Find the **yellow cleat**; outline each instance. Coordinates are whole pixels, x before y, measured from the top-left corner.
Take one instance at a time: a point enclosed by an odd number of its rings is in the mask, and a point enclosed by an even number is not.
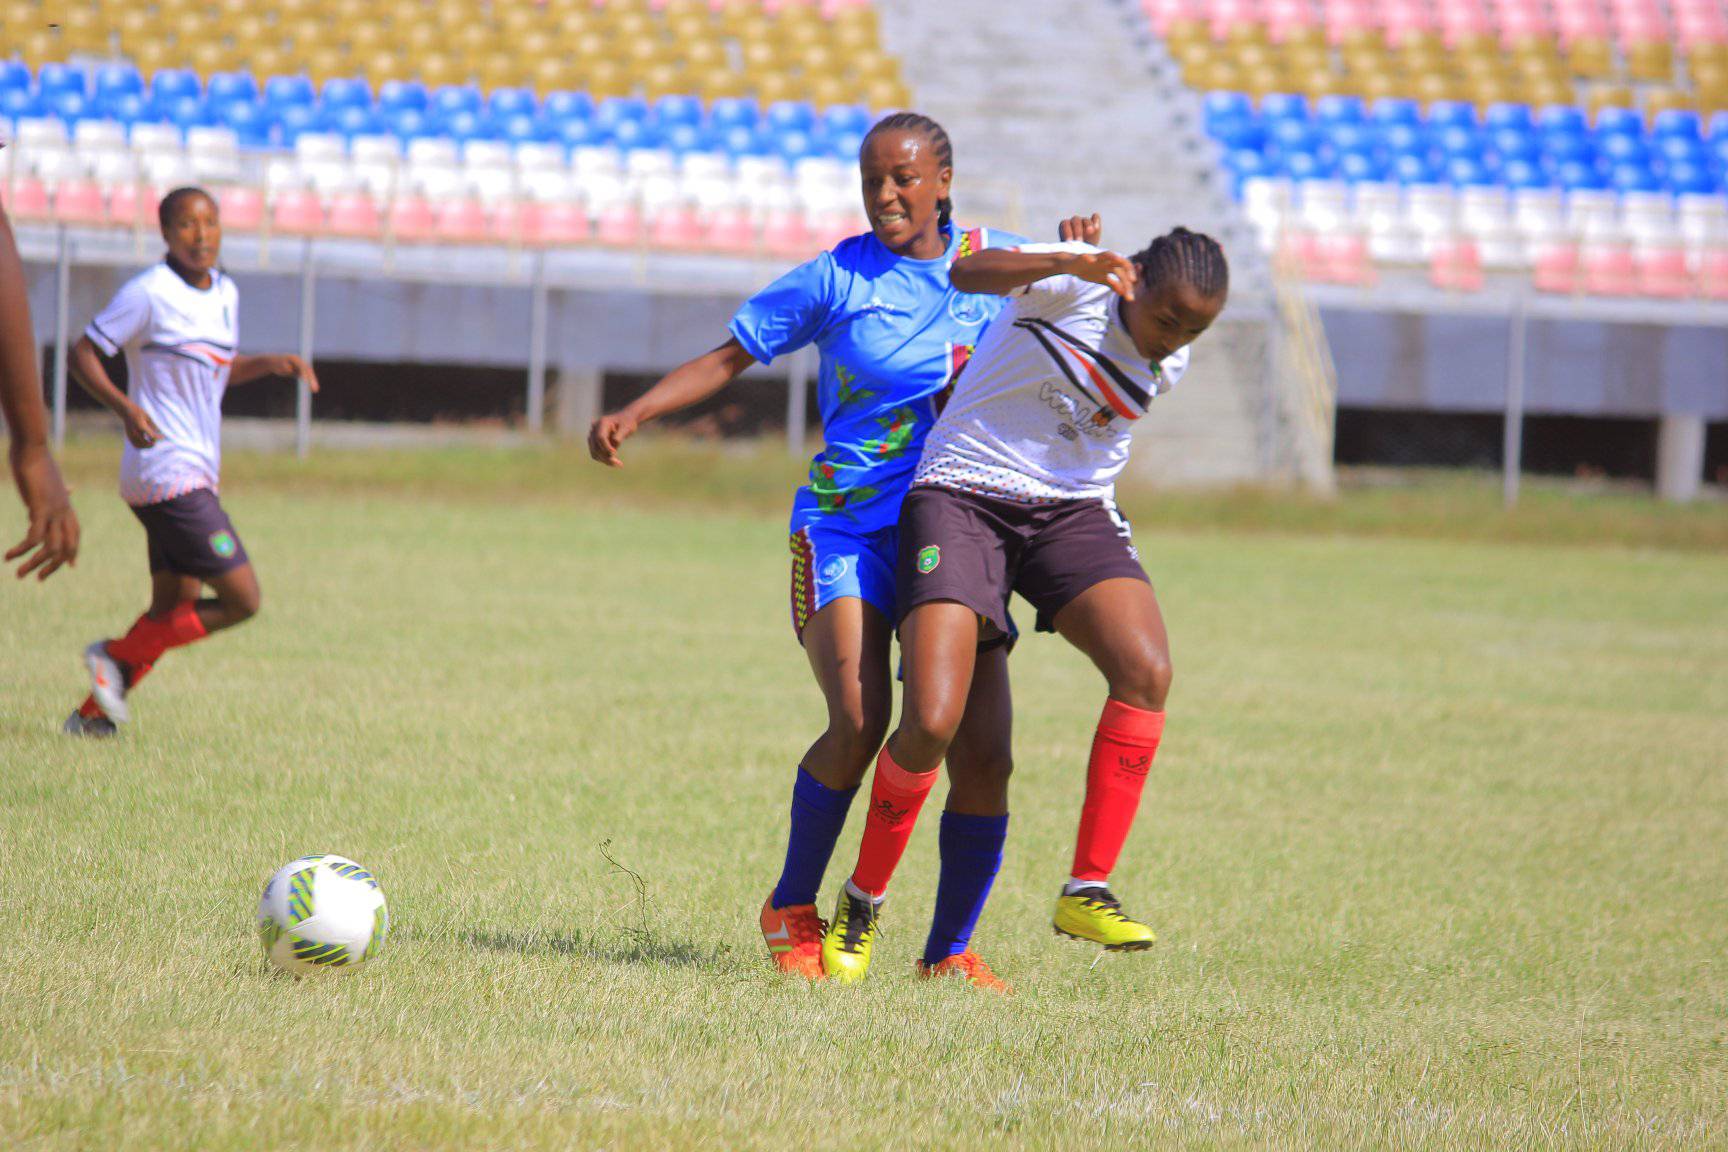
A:
[[[843,984],[850,984],[862,980],[867,973],[880,905],[854,896],[844,886],[838,898],[835,914],[822,939],[822,966],[828,976]]]
[[[1156,936],[1148,926],[1130,918],[1122,912],[1120,902],[1106,887],[1088,887],[1073,894],[1059,896],[1053,923],[1054,930],[1060,935],[1093,942],[1113,951],[1136,951],[1148,949],[1155,943]]]

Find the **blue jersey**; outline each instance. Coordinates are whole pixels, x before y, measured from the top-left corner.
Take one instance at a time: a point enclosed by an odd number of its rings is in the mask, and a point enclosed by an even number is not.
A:
[[[977,250],[1023,244],[1024,238],[992,230],[951,228],[947,251],[936,259],[916,260],[894,255],[871,232],[853,237],[791,271],[744,303],[730,324],[731,334],[762,364],[813,342],[820,350],[818,401],[826,446],[812,461],[808,485],[799,490],[794,504],[793,527],[829,524],[867,533],[892,528],[937,409],[937,399],[959,374],[984,328],[1004,304],[1001,297],[960,293],[950,285],[951,263]]]

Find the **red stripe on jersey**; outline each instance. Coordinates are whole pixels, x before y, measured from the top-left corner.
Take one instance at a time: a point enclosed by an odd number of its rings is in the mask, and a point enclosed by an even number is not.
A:
[[[1135,420],[1140,416],[1120,395],[1104,374],[1100,372],[1092,360],[1083,354],[1066,341],[1061,341],[1061,346],[1082,366],[1112,409],[1120,416],[1128,420]]]

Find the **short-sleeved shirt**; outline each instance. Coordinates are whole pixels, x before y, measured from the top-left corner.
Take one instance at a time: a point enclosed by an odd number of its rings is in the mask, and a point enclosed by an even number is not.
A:
[[[238,293],[232,279],[214,269],[210,287],[197,290],[163,262],[129,280],[85,331],[104,355],[126,354],[129,397],[152,418],[163,437],[148,450],[125,444],[120,475],[122,498],[135,507],[159,503],[201,488],[219,488],[221,402],[237,346]]]
[[[1153,399],[1171,390],[1190,361],[1187,347],[1157,363],[1141,358],[1121,317],[1116,293],[1108,287],[1063,274],[1041,280],[1016,294],[987,330],[928,440],[913,482],[1026,501],[1053,501],[1114,496],[1114,481],[1128,460],[1133,430]],[[1026,252],[1093,252],[1101,250],[1080,242],[1020,245]]]
[[[732,335],[762,364],[811,343],[821,352],[817,391],[826,447],[812,461],[808,483],[795,498],[792,528],[819,523],[867,533],[892,528],[941,396],[966,364],[984,327],[1003,305],[999,297],[960,293],[951,286],[948,270],[954,261],[983,248],[1017,245],[1023,238],[982,228],[966,230],[955,227],[943,256],[920,261],[894,255],[871,232],[856,236],[787,273],[746,302],[729,325]]]

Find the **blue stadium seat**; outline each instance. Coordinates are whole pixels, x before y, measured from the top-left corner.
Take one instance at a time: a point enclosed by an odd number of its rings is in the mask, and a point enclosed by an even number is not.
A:
[[[1486,151],[1483,134],[1473,127],[1457,124],[1446,124],[1432,131],[1432,140],[1440,155],[1449,160],[1455,158],[1478,158]]]
[[[247,148],[266,148],[271,146],[273,139],[273,120],[257,102],[238,100],[217,107],[215,118],[219,123],[235,132],[241,146]]]
[[[1316,99],[1313,105],[1313,116],[1315,120],[1325,123],[1344,123],[1355,124],[1364,122],[1367,118],[1366,106],[1360,97],[1347,95],[1325,95]]]
[[[609,142],[611,137],[609,131],[595,122],[592,118],[574,116],[553,122],[553,133],[555,139],[570,148],[604,144]]]
[[[1613,166],[1610,173],[1610,183],[1613,188],[1621,192],[1658,192],[1664,190],[1664,184],[1647,165],[1627,163]]]
[[[395,108],[382,110],[382,117],[387,132],[405,141],[417,138],[437,135],[438,131],[430,116],[425,110],[409,106],[400,106]]]
[[[1501,171],[1501,181],[1512,188],[1548,188],[1552,182],[1540,164],[1523,159],[1507,159]]]
[[[1447,182],[1459,187],[1474,186],[1489,186],[1498,182],[1490,169],[1477,159],[1469,155],[1452,155],[1445,162],[1444,169]]]
[[[1649,151],[1642,137],[1626,135],[1609,135],[1599,141],[1599,153],[1603,160],[1612,165],[1625,165],[1630,164],[1647,168],[1649,164]]]
[[[1635,109],[1609,107],[1598,110],[1594,133],[1599,137],[1618,135],[1624,136],[1641,137],[1644,133],[1644,121],[1641,113]]]
[[[123,95],[141,95],[145,92],[143,78],[135,67],[128,63],[110,63],[98,68],[95,79],[95,95],[98,102],[104,104]]]
[[[1441,100],[1430,103],[1426,122],[1433,128],[1452,126],[1475,128],[1479,123],[1476,106],[1468,101]]]
[[[29,89],[32,85],[32,74],[28,66],[16,59],[0,59],[0,91],[15,89]]]
[[[451,85],[439,87],[431,93],[428,109],[434,120],[445,120],[459,113],[479,114],[483,107],[482,95],[478,87],[471,85]]]
[[[807,133],[812,130],[816,122],[815,108],[806,101],[779,101],[769,104],[763,111],[763,121],[769,127],[779,131],[797,131]]]
[[[41,116],[44,110],[39,97],[32,91],[25,89],[8,88],[0,90],[0,114],[12,120]]]
[[[1334,166],[1330,164],[1321,156],[1308,152],[1290,152],[1282,155],[1279,160],[1279,168],[1282,174],[1292,180],[1308,180],[1331,179],[1335,173]]]
[[[202,84],[197,74],[189,69],[161,69],[153,75],[149,89],[151,101],[160,108],[165,108],[174,100],[187,97],[197,98],[202,95]]]
[[[380,109],[390,113],[406,110],[425,112],[430,105],[430,97],[424,84],[417,80],[390,80],[383,83],[379,88],[376,101]]]
[[[287,75],[268,77],[264,89],[264,100],[267,105],[277,107],[293,104],[311,105],[316,103],[316,91],[309,77],[302,75]]]
[[[57,97],[65,93],[72,93],[86,98],[89,91],[86,73],[82,69],[61,63],[44,63],[37,71],[37,92],[47,102],[51,102]]]
[[[1512,129],[1527,133],[1533,130],[1535,125],[1532,109],[1527,105],[1520,103],[1495,103],[1488,106],[1483,112],[1482,119],[1484,126],[1490,129]]]
[[[1719,183],[1712,175],[1709,166],[1687,162],[1669,164],[1666,175],[1666,183],[1669,190],[1677,194],[1710,194],[1717,191]]]
[[[674,126],[701,126],[704,120],[702,103],[697,97],[683,94],[669,94],[659,97],[653,104],[652,119],[664,129],[669,129]]]
[[[539,116],[526,113],[517,113],[494,118],[500,138],[514,144],[543,141],[551,138],[551,126]]]
[[[492,121],[481,113],[459,109],[442,118],[442,134],[458,141],[498,139],[498,132]]]
[[[591,96],[586,92],[561,90],[548,93],[544,99],[541,112],[554,124],[573,119],[591,120],[595,113],[595,104]]]
[[[260,92],[255,78],[250,73],[232,72],[218,72],[211,75],[206,86],[206,93],[213,103],[222,104],[241,99],[255,101],[260,100]]]
[[[1323,143],[1321,135],[1304,120],[1282,119],[1271,122],[1267,129],[1269,151],[1276,153],[1293,152],[1317,152]]]
[[[377,135],[386,131],[386,124],[382,116],[369,105],[348,104],[334,107],[324,106],[319,109],[319,120],[327,130],[349,138],[362,135]]]
[[[535,116],[539,110],[539,99],[532,89],[524,87],[505,87],[494,89],[487,97],[486,110],[489,115],[500,122],[509,117],[520,115]]]
[[[1217,90],[1207,92],[1204,97],[1203,104],[1205,114],[1209,122],[1214,119],[1223,120],[1250,118],[1255,114],[1251,98],[1245,93],[1231,91]]]
[[[1421,123],[1421,108],[1419,102],[1413,99],[1393,98],[1382,98],[1374,101],[1369,114],[1373,122],[1385,125],[1399,124],[1414,125]]]
[[[779,155],[790,164],[810,156],[820,154],[818,143],[809,133],[798,129],[787,129],[783,130],[763,129],[773,153]]]
[[[620,148],[627,149],[654,148],[660,147],[662,141],[659,129],[648,123],[645,116],[641,119],[626,118],[609,125],[605,124],[602,118],[597,117],[597,125],[609,129],[613,140]]]
[[[1225,166],[1239,181],[1266,175],[1271,171],[1271,167],[1263,153],[1256,149],[1239,149],[1227,153],[1225,157]]]
[[[855,163],[861,150],[865,132],[856,131],[829,131],[827,144],[829,155],[849,163]]]
[[[310,132],[325,132],[327,126],[322,122],[317,109],[311,104],[290,103],[261,109],[267,118],[274,121],[276,136],[284,147],[292,147],[300,135]]]
[[[1517,161],[1535,164],[1539,162],[1542,154],[1541,141],[1532,131],[1510,127],[1501,127],[1490,132],[1488,143],[1504,164]]]
[[[1407,153],[1394,156],[1389,166],[1390,176],[1401,186],[1435,184],[1439,182],[1439,174],[1426,156],[1414,153]]]
[[[141,122],[149,122],[161,119],[160,113],[154,104],[141,94],[122,94],[104,103],[102,107],[103,115],[107,118],[129,125]]]
[[[1546,134],[1542,140],[1542,153],[1549,163],[1579,163],[1594,164],[1596,157],[1596,145],[1589,136],[1579,133],[1555,133]]]
[[[1235,119],[1222,122],[1210,129],[1210,135],[1224,145],[1227,150],[1251,149],[1257,151],[1264,147],[1267,137],[1265,130],[1262,126],[1250,119]]]
[[[1415,155],[1426,158],[1431,151],[1428,132],[1421,125],[1413,123],[1395,122],[1381,127],[1380,138],[1383,146],[1390,155]]]
[[[48,113],[69,124],[86,117],[90,108],[90,101],[80,92],[68,89],[51,94],[44,94],[43,103]]]
[[[1587,134],[1590,128],[1587,116],[1582,108],[1568,105],[1550,105],[1542,108],[1537,115],[1538,126],[1545,131],[1558,131],[1570,134]]]
[[[324,83],[319,100],[320,106],[330,110],[353,107],[371,109],[375,101],[367,80],[353,77],[330,78]]]
[[[1269,93],[1261,98],[1260,114],[1268,122],[1285,120],[1308,121],[1310,114],[1308,100],[1304,95],[1283,93]]]
[[[709,143],[709,134],[701,125],[687,122],[677,122],[664,127],[662,131],[663,143],[666,148],[680,154],[690,152],[707,150]]]
[[[601,101],[595,111],[595,119],[601,125],[613,130],[625,123],[645,124],[649,117],[649,108],[646,101],[637,97],[611,97]]]
[[[1365,122],[1338,122],[1323,126],[1322,131],[1326,143],[1336,154],[1375,154],[1381,149],[1382,134],[1378,128]]]
[[[1349,183],[1377,183],[1386,180],[1389,171],[1388,167],[1372,154],[1364,153],[1346,153],[1339,157],[1337,164],[1338,174]]]
[[[1709,166],[1709,153],[1703,141],[1696,137],[1681,135],[1656,136],[1654,142],[1656,152],[1666,164],[1682,163]]]
[[[710,124],[717,129],[746,128],[753,132],[759,123],[760,113],[756,101],[751,98],[724,98],[715,100],[709,105]]]
[[[861,105],[833,105],[824,110],[822,116],[823,126],[831,137],[837,133],[849,133],[861,137],[874,125],[875,117],[869,109]]]
[[[728,127],[716,127],[714,131],[714,142],[718,150],[737,156],[764,154],[767,151],[754,126],[735,124]]]
[[[1681,138],[1691,140],[1699,140],[1703,138],[1703,127],[1702,120],[1696,112],[1688,109],[1664,109],[1656,114],[1651,124],[1651,134],[1658,138]]]
[[[1556,183],[1569,191],[1603,189],[1606,185],[1597,166],[1591,163],[1570,160],[1554,165],[1551,170]]]
[[[193,127],[207,126],[214,123],[214,117],[204,101],[194,97],[180,97],[170,101],[165,107],[158,106],[166,120],[181,129],[182,133],[187,129]]]

